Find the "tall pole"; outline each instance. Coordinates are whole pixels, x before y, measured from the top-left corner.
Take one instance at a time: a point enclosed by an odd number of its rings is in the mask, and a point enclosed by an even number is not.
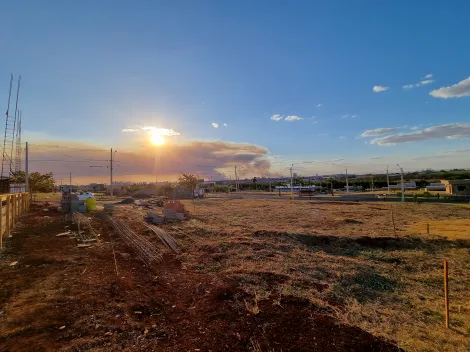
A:
[[[404,177],[403,168],[398,164],[396,165],[400,168],[401,174],[401,202],[404,202],[405,200],[405,190]]]
[[[28,142],[26,142],[25,153],[25,191],[28,192],[29,192],[29,157],[28,153],[29,151],[28,146]]]
[[[348,173],[346,168],[346,186],[347,194],[349,194],[349,188],[348,177]]]
[[[386,175],[387,179],[387,183],[388,193],[390,193],[390,189],[389,176],[389,168],[387,165],[387,171]]]
[[[291,181],[291,194],[293,197],[293,163],[290,169]]]
[[[371,173],[371,189],[373,193],[374,191],[374,187],[373,176]]]
[[[72,173],[70,172],[69,179],[69,183],[71,187],[72,185]]]
[[[111,147],[110,162],[110,197],[113,198],[113,150]]]
[[[235,190],[237,193],[238,189],[238,181],[237,172],[237,168],[235,165]]]

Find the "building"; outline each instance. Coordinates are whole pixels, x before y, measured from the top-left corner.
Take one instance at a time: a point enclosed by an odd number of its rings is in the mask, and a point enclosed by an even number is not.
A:
[[[462,180],[441,180],[441,183],[445,185],[447,193],[455,195],[470,195],[470,179],[466,179]]]
[[[91,192],[102,192],[106,191],[106,187],[105,184],[92,183],[88,185],[87,189]]]
[[[430,183],[430,185],[426,186],[425,190],[428,191],[446,191],[446,185],[442,183]]]

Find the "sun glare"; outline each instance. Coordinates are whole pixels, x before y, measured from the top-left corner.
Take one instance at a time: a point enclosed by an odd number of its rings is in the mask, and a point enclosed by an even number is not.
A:
[[[150,137],[150,140],[153,145],[163,145],[164,143],[164,139],[160,134],[156,133],[152,133]]]

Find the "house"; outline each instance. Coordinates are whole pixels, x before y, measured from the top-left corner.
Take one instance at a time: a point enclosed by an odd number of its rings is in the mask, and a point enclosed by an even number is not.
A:
[[[465,179],[463,180],[441,180],[441,183],[445,185],[446,189],[446,192],[453,195],[470,195],[470,179]]]

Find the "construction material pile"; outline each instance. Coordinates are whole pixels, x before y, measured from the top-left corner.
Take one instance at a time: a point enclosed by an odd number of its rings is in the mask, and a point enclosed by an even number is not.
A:
[[[147,264],[151,264],[152,262],[161,260],[161,256],[158,252],[157,247],[151,242],[143,236],[136,233],[124,222],[118,219],[114,219],[104,212],[99,212],[97,215],[113,228],[119,237],[140,257],[143,262]]]
[[[163,209],[164,218],[169,219],[184,220],[190,214],[185,209],[183,204],[179,201],[173,200],[174,201],[169,201],[164,204],[164,211]]]
[[[157,235],[157,236],[166,247],[173,250],[173,251],[177,251],[180,247],[180,246],[174,237],[161,228],[158,227],[154,225],[150,225],[144,222],[144,225],[149,229],[155,234]]]

